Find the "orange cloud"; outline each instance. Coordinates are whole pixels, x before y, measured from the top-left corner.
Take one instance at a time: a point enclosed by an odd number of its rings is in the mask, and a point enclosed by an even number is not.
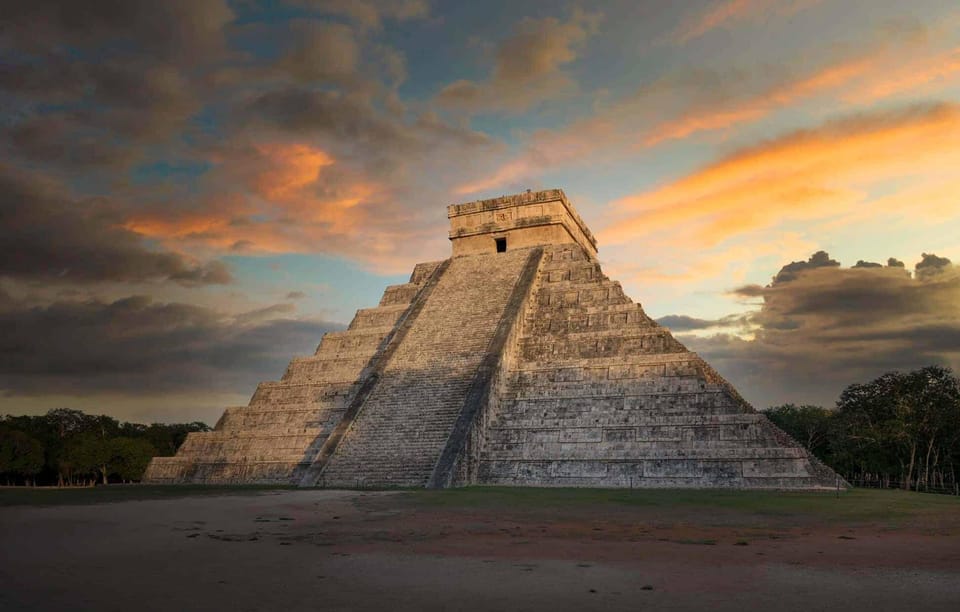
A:
[[[325,150],[310,144],[269,142],[236,149],[220,155],[208,179],[217,196],[200,199],[189,209],[170,207],[138,212],[127,219],[124,226],[173,250],[206,257],[235,253],[254,255],[329,253],[352,259],[378,272],[396,274],[409,272],[413,264],[448,252],[442,214],[436,216],[437,224],[423,223],[416,212],[399,201],[396,188],[369,176],[348,161],[338,159]]]
[[[256,179],[255,186],[258,193],[268,200],[280,200],[290,197],[317,180],[321,169],[334,163],[333,158],[323,151],[303,144],[266,144],[255,147],[266,164]]]
[[[529,175],[533,168],[527,159],[520,158],[507,163],[498,169],[490,176],[456,186],[453,192],[458,195],[463,195],[480,192],[500,186],[504,186],[514,182],[525,176]]]
[[[217,169],[218,184],[231,185],[235,192],[205,201],[202,207],[192,210],[157,209],[128,218],[124,226],[171,248],[193,252],[237,252],[259,254],[331,252],[347,255],[391,271],[407,267],[410,261],[391,261],[409,236],[409,228],[392,226],[372,213],[373,207],[363,206],[381,198],[384,188],[340,163],[323,150],[306,144],[269,143],[252,146],[249,151],[234,158],[222,158]]]
[[[610,223],[598,236],[602,243],[624,243],[646,234],[680,234],[707,248],[743,234],[797,220],[823,220],[873,205],[870,189],[897,179],[923,180],[923,176],[939,176],[960,164],[960,106],[952,105],[915,107],[899,112],[878,113],[826,124],[817,130],[797,132],[735,154],[660,188],[627,197],[613,203]],[[953,209],[946,214],[954,216],[960,213]]]
[[[682,44],[700,37],[713,30],[734,22],[750,20],[767,16],[772,13],[785,16],[791,15],[822,2],[822,0],[793,0],[785,2],[774,0],[723,0],[715,3],[706,10],[696,14],[685,20],[673,35],[675,42]]]
[[[459,187],[458,193],[469,193],[513,186],[520,181],[533,179],[544,169],[592,160],[611,159],[668,142],[687,139],[698,134],[727,130],[766,119],[784,109],[802,109],[802,105],[815,100],[819,111],[828,108],[849,108],[851,103],[869,105],[900,94],[927,95],[960,85],[960,49],[942,50],[952,29],[939,25],[922,38],[882,39],[855,54],[831,62],[755,94],[742,94],[729,99],[707,99],[690,109],[690,79],[666,78],[645,86],[636,92],[604,106],[594,114],[556,130],[535,132],[522,153]],[[748,81],[742,89],[750,89]]]
[[[856,58],[827,66],[801,79],[784,83],[768,91],[727,108],[711,106],[665,122],[652,130],[643,141],[644,146],[651,147],[669,140],[682,139],[699,132],[725,129],[741,124],[757,120],[780,108],[788,106],[800,100],[839,88],[876,67],[876,61],[870,58]]]
[[[885,65],[883,71],[878,73],[875,78],[863,83],[858,87],[843,94],[843,100],[853,103],[866,103],[907,92],[915,95],[924,91],[932,85],[945,85],[960,74],[960,48],[955,48],[943,54],[913,59],[905,62],[891,62]]]

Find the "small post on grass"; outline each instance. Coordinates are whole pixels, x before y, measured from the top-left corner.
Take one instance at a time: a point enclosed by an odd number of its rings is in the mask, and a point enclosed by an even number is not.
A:
[[[836,495],[837,499],[839,499],[840,489],[840,480],[839,475],[836,475]]]

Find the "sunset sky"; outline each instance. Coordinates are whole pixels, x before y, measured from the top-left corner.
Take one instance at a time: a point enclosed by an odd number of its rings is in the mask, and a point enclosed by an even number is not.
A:
[[[960,3],[941,0],[631,0],[604,2],[369,0],[201,0],[56,2],[3,2],[0,41],[0,413],[37,413],[64,406],[139,421],[216,420],[225,405],[245,405],[258,380],[278,379],[292,356],[312,353],[324,332],[345,327],[357,308],[376,305],[384,286],[405,281],[415,263],[448,257],[446,205],[532,189],[562,187],[598,238],[604,271],[693,350],[698,351],[759,408],[785,402],[831,405],[843,387],[889,371],[938,363],[960,369],[960,200]]]

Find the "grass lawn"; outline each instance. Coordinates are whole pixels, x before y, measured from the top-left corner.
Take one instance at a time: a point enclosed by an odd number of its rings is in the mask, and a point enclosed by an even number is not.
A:
[[[644,518],[729,526],[780,527],[803,524],[846,525],[860,523],[876,523],[891,528],[938,524],[949,529],[960,528],[960,497],[889,490],[858,489],[842,492],[838,498],[834,492],[791,492],[769,491],[652,489],[641,490],[565,488],[476,487],[441,490],[405,489],[383,498],[375,494],[367,499],[379,506],[449,512],[478,512],[488,515],[536,515],[544,517],[599,517]],[[90,488],[0,488],[0,507],[17,505],[44,506],[90,504],[203,496],[250,496],[295,489],[295,487],[186,485],[182,486],[115,485]]]
[[[39,506],[75,505],[158,499],[171,499],[198,496],[257,495],[285,488],[273,485],[264,486],[252,485],[217,486],[201,485],[164,486],[138,485],[111,485],[107,486],[67,488],[43,488],[9,487],[0,488],[0,507],[20,505]]]

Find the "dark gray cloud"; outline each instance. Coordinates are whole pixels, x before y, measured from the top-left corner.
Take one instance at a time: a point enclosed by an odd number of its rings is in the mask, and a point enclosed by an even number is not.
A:
[[[565,92],[577,92],[577,85],[563,70],[564,66],[576,60],[583,43],[596,33],[602,15],[574,10],[566,21],[549,16],[541,19],[526,18],[516,23],[511,33],[497,43],[493,55],[493,63],[489,77],[481,82],[461,79],[448,84],[437,94],[437,102],[443,107],[478,112],[502,110],[520,111]]]
[[[390,120],[377,111],[369,99],[348,96],[336,91],[318,90],[294,86],[288,86],[256,95],[239,107],[237,121],[243,125],[257,124],[275,127],[290,132],[325,136],[344,143],[381,146],[393,150],[413,144],[410,135],[396,122]]]
[[[24,305],[0,293],[0,392],[19,394],[134,392],[145,393],[192,391],[249,391],[259,380],[279,378],[292,355],[312,354],[324,332],[343,328],[338,324],[292,319],[290,305],[280,305],[232,317],[209,308],[181,303],[159,303],[141,295],[113,301],[60,301],[41,307]]]
[[[120,226],[122,219],[117,210],[105,200],[76,201],[68,197],[55,183],[0,164],[0,276],[30,281],[89,283],[103,281],[137,282],[152,281],[173,281],[187,286],[228,283],[232,280],[227,266],[218,260],[207,263],[193,262],[179,254],[149,248],[137,234]]]
[[[36,116],[11,126],[6,132],[11,151],[30,162],[47,163],[82,171],[89,168],[126,166],[138,156],[129,146],[111,140],[98,129],[83,126],[64,116]]]
[[[341,254],[371,253],[354,231],[358,222],[371,229],[370,241],[382,247],[386,233],[398,242],[406,229],[423,227],[424,208],[474,170],[471,165],[498,147],[491,139],[466,125],[447,122],[424,106],[408,110],[396,90],[406,77],[405,57],[379,38],[382,21],[428,17],[428,4],[419,1],[299,2],[294,19],[258,19],[276,8],[211,1],[96,1],[80,5],[40,0],[35,3],[4,3],[4,21],[0,28],[0,112],[0,156],[8,161],[9,176],[24,167],[58,179],[64,189],[33,212],[17,210],[21,223],[53,228],[49,235],[69,239],[42,245],[35,232],[19,239],[26,251],[0,266],[0,273],[23,280],[59,278],[118,280],[171,279],[184,284],[220,283],[228,277],[222,264],[199,265],[178,254],[146,248],[138,236],[122,227],[138,227],[162,245],[207,257],[210,252],[255,253],[280,241],[298,251],[308,244]],[[286,239],[305,213],[289,202],[263,202],[269,153],[291,144],[323,151],[332,160],[300,196],[312,203],[311,214],[321,220],[325,203],[361,198],[345,221],[342,211],[329,211],[336,217],[312,224],[310,239]],[[235,228],[254,223],[267,225],[265,238]],[[423,186],[424,167],[430,167],[438,179]],[[69,209],[62,222],[52,217],[59,209]],[[88,196],[110,193],[108,203]],[[396,215],[382,215],[386,204]],[[390,249],[378,249],[382,261]],[[244,17],[235,21],[234,8]]]
[[[916,264],[915,269],[917,276],[921,278],[929,278],[946,272],[952,269],[951,262],[948,258],[938,256],[934,254],[923,253],[921,261]]]
[[[88,2],[72,2],[68,0],[34,0],[30,2],[3,0],[0,4],[4,17],[0,37],[0,44],[34,52],[58,51],[68,49],[93,50],[101,52],[129,53],[137,49],[145,55],[166,58],[197,58],[200,52],[207,54],[220,49],[223,41],[222,30],[235,17],[226,0],[167,0],[160,2],[145,0],[92,0]]]
[[[0,27],[0,52],[5,56],[0,71],[0,106],[7,114],[0,133],[6,146],[0,149],[7,156],[20,156],[32,162],[88,171],[101,165],[107,169],[134,163],[146,153],[136,145],[170,141],[200,108],[205,87],[205,66],[230,56],[224,33],[234,15],[224,0],[172,0],[160,3],[137,0],[99,0],[88,2],[39,1],[35,2],[2,2],[3,23]]]
[[[691,349],[700,352],[758,406],[787,402],[812,402],[831,405],[845,385],[866,380],[892,369],[910,369],[932,364],[960,365],[960,270],[945,258],[925,254],[913,277],[897,265],[840,267],[822,251],[807,262],[788,264],[767,287],[752,285],[736,290],[741,297],[762,298],[761,308],[746,317],[753,330],[752,340],[727,334],[679,336]],[[685,330],[710,329],[712,321],[689,326]],[[784,270],[788,271],[788,280],[784,280]]]
[[[365,27],[379,27],[384,19],[405,20],[426,18],[430,11],[430,2],[426,0],[286,0],[286,4],[312,9],[323,15],[332,15],[345,17]]]
[[[361,152],[367,158],[402,158],[410,154],[424,154],[442,148],[476,149],[491,145],[490,138],[476,131],[444,122],[433,113],[424,113],[409,122],[381,111],[368,96],[347,94],[334,90],[323,90],[293,85],[276,88],[250,97],[236,109],[234,119],[236,125],[272,127],[288,134],[312,136],[338,149]]]
[[[292,77],[301,82],[328,81],[340,81],[352,78],[360,63],[361,47],[352,28],[342,24],[300,20],[287,27],[287,35],[290,40],[287,52],[279,61],[277,68],[287,71]]]
[[[830,258],[828,254],[824,251],[818,251],[810,256],[807,261],[795,261],[782,267],[778,274],[773,279],[774,284],[788,281],[796,279],[802,271],[825,267],[839,267],[840,263]]]

